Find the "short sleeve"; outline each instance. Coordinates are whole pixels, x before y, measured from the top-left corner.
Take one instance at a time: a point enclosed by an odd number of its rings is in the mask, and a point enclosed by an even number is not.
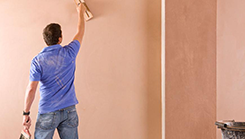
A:
[[[35,58],[34,58],[31,63],[30,72],[29,80],[32,81],[40,81],[41,79],[41,72],[40,67],[38,63]]]
[[[80,42],[77,40],[73,40],[73,41],[64,47],[67,51],[69,56],[73,58],[77,58],[76,57],[79,51],[80,47]]]

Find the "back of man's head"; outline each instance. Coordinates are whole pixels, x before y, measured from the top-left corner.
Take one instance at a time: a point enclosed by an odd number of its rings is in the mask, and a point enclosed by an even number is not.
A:
[[[43,33],[43,37],[45,42],[48,46],[58,44],[60,36],[61,38],[62,36],[61,26],[60,25],[55,23],[52,23],[48,25],[44,28]]]

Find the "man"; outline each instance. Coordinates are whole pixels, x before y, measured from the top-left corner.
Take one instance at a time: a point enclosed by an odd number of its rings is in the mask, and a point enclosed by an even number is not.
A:
[[[70,44],[63,47],[60,45],[62,41],[62,34],[60,25],[54,23],[47,25],[43,31],[43,37],[45,42],[48,46],[43,49],[36,57],[34,57],[31,63],[30,75],[30,79],[29,84],[26,91],[25,102],[23,114],[23,122],[24,130],[28,132],[31,124],[31,119],[29,115],[31,106],[33,101],[35,97],[36,90],[39,82],[40,82],[40,99],[39,104],[38,115],[35,128],[35,139],[52,139],[55,129],[57,128],[60,138],[65,139],[78,139],[78,133],[77,129],[78,125],[78,117],[75,106],[78,102],[76,97],[74,85],[75,61],[82,42],[84,31],[85,23],[84,19],[84,15],[85,8],[83,4],[78,4],[77,8],[78,14],[78,24],[77,33],[73,40]]]

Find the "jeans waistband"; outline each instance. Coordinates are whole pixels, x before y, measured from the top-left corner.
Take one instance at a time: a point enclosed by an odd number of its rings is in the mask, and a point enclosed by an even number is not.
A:
[[[75,105],[73,105],[59,110],[57,111],[62,111],[75,108]]]

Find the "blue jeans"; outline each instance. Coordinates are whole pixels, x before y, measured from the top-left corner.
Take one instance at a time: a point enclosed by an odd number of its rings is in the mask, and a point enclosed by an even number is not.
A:
[[[63,109],[48,113],[42,114],[38,114],[37,120],[35,128],[35,139],[52,139],[55,129],[57,128],[59,135],[61,139],[78,139],[78,133],[77,129],[78,125],[78,116],[76,110],[75,105],[68,107]]]

